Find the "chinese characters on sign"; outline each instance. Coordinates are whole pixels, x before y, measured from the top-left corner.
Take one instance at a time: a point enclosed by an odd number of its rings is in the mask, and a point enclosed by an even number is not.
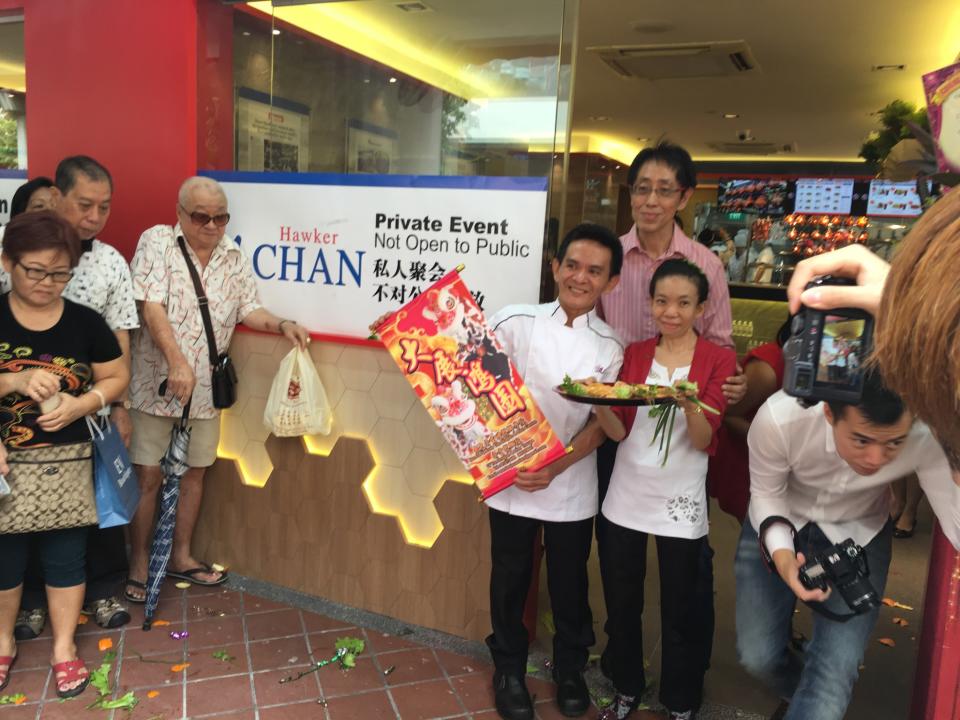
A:
[[[477,301],[454,270],[417,294],[379,328],[379,336],[450,444],[468,469],[485,499],[509,486],[520,468],[537,469],[560,457],[565,451],[486,323]],[[413,267],[396,264],[397,271]]]

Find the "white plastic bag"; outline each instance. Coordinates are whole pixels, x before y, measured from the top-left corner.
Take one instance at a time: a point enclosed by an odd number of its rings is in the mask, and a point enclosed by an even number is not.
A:
[[[320,434],[327,435],[331,430],[332,415],[326,394],[315,366],[308,352],[295,347],[283,360],[273,382],[264,413],[264,424],[276,437],[285,437]]]

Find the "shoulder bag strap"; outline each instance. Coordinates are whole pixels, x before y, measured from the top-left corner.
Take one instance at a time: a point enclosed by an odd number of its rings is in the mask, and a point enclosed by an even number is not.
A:
[[[219,358],[214,332],[208,306],[208,300],[205,294],[197,271],[188,254],[183,236],[177,236],[177,242],[182,253],[195,288],[209,349],[211,370],[216,368]]]

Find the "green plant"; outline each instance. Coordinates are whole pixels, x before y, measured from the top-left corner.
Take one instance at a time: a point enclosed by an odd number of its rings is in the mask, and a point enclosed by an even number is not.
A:
[[[872,132],[860,149],[859,156],[871,163],[879,165],[884,161],[891,150],[900,141],[915,136],[908,125],[912,123],[929,133],[930,128],[925,107],[918,109],[914,104],[900,100],[894,100],[879,112],[881,128]]]
[[[4,111],[0,110],[0,168],[9,169],[18,167],[18,157],[17,124],[16,120]]]

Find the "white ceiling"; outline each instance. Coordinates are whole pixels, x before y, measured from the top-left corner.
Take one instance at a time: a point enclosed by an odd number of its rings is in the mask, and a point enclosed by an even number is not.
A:
[[[698,158],[731,159],[709,148],[710,142],[736,142],[738,131],[749,129],[757,142],[796,143],[796,153],[777,158],[855,160],[861,143],[876,124],[875,112],[895,98],[922,103],[921,74],[950,63],[960,50],[960,4],[953,0],[709,0],[580,0],[580,22],[574,97],[574,133],[598,133],[626,145],[640,147],[639,137],[655,139],[665,134],[690,148]],[[332,4],[366,14],[372,22],[389,22],[390,27],[434,51],[453,52],[461,63],[555,52],[563,0],[424,0],[432,12],[402,13],[394,7],[399,0],[365,0]],[[746,40],[761,69],[733,77],[652,81],[621,78],[586,47],[605,45],[635,45]],[[873,72],[872,65],[905,64],[903,72]],[[723,119],[722,113],[739,113],[738,119]]]
[[[696,2],[689,0],[583,0],[574,104],[574,131],[606,133],[624,142],[636,142],[638,137],[656,138],[664,134],[690,148],[699,158],[720,157],[706,145],[712,141],[736,141],[738,130],[750,129],[757,141],[797,144],[797,158],[854,159],[864,138],[877,123],[871,114],[894,99],[922,102],[921,75],[949,63],[960,52],[960,3],[923,0],[907,3],[900,0],[717,0]],[[585,48],[596,45],[673,43],[746,40],[761,68],[735,77],[654,81],[623,79]],[[906,64],[904,72],[873,72],[871,65]],[[640,32],[634,27],[638,23],[671,27],[661,32]],[[609,122],[590,121],[596,115],[609,116]],[[738,119],[723,119],[722,113],[739,113]]]

